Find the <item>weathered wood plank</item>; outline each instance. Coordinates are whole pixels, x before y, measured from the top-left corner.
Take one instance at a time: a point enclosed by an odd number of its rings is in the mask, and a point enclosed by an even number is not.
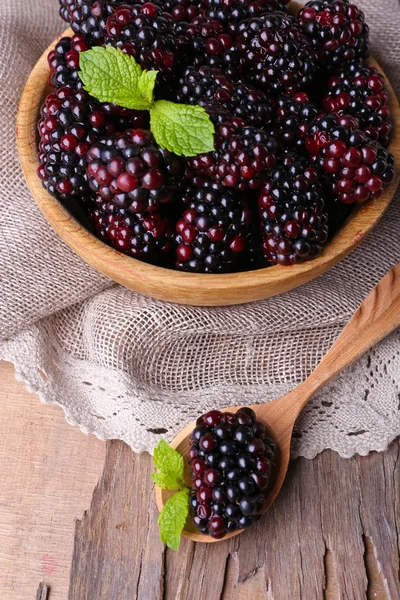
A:
[[[255,528],[228,541],[212,545],[202,545],[183,540],[179,552],[165,551],[159,543],[156,522],[157,513],[155,508],[150,477],[151,461],[148,455],[135,456],[122,442],[110,442],[108,446],[105,472],[93,498],[92,506],[77,529],[69,600],[222,600],[380,600],[396,600],[400,599],[398,534],[400,473],[399,458],[400,446],[396,441],[387,453],[346,460],[331,452],[324,453],[312,461],[301,459],[293,462],[279,499]],[[125,513],[126,537],[115,532],[116,514]]]
[[[137,457],[123,442],[108,442],[104,474],[94,492],[90,510],[77,525],[74,557],[72,566],[69,598],[83,600],[121,600],[139,598],[150,600],[159,600],[163,595],[163,568],[164,552],[159,537],[154,499],[150,491],[150,461],[148,456]]]
[[[74,543],[75,521],[90,504],[94,488],[103,470],[105,454],[105,444],[93,436],[85,436],[77,429],[67,424],[61,408],[42,404],[37,396],[28,393],[23,384],[15,381],[13,368],[11,364],[0,361],[0,398],[1,402],[0,431],[0,600],[34,600],[41,580],[50,588],[49,600],[66,600],[68,593],[70,568]]]

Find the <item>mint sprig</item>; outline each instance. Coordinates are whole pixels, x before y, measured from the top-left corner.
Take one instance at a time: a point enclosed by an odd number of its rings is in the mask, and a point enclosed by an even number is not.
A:
[[[91,95],[103,102],[109,102],[129,109],[150,111],[150,127],[154,137],[159,146],[181,156],[193,156],[212,151],[214,147],[214,126],[208,114],[202,107],[175,103],[164,100],[154,100],[154,89],[158,71],[144,71],[133,58],[117,48],[107,46],[93,48],[80,54],[80,76],[86,91]]]
[[[181,533],[185,524],[189,510],[189,503],[188,505],[190,490],[186,488],[177,492],[165,503],[164,507],[159,516],[158,523],[160,530],[161,541],[174,550],[179,550]]]
[[[158,470],[158,472],[150,474],[156,486],[162,489],[176,491],[168,500],[165,504],[159,516],[158,521],[161,540],[169,547],[177,551],[180,543],[180,537],[188,515],[189,505],[188,503],[190,490],[184,483],[184,460],[182,455],[171,447],[165,440],[161,440],[154,451],[153,463]]]

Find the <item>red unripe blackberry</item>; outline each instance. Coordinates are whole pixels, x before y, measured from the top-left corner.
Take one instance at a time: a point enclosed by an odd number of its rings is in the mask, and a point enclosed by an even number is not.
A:
[[[310,126],[306,144],[307,149],[313,157],[313,161],[321,171],[326,173],[329,182],[331,194],[344,204],[362,204],[381,195],[384,188],[388,186],[393,180],[395,175],[393,155],[389,153],[377,142],[371,141],[358,127],[357,120],[349,116],[326,115],[315,120]]]
[[[126,209],[120,208],[111,202],[107,202],[97,195],[94,209],[91,214],[95,232],[98,237],[106,243],[123,253],[143,261],[162,266],[171,266],[172,257],[174,229],[172,223],[169,219],[158,212],[151,214],[134,214]]]
[[[328,84],[328,92],[323,100],[324,109],[328,112],[354,115],[359,120],[360,128],[371,140],[379,141],[385,148],[389,145],[392,128],[391,113],[388,103],[388,93],[386,89],[384,76],[374,67],[358,62],[353,62],[340,68],[330,80]]]
[[[113,136],[105,138],[93,145],[88,156],[88,176],[90,189],[105,200],[110,201],[118,207],[127,209],[134,213],[157,212],[162,205],[170,203],[175,199],[184,174],[184,163],[182,159],[158,147],[149,131],[141,129],[135,129]]]
[[[190,55],[190,60],[196,68],[205,65],[222,69],[224,73],[236,77],[238,72],[239,59],[237,53],[236,44],[233,36],[227,32],[223,24],[219,21],[215,19],[209,19],[200,15],[184,27],[181,36],[183,41],[180,43],[185,45],[185,51]]]
[[[215,19],[223,23],[226,29],[231,33],[235,35],[237,32],[238,26],[243,20],[255,17],[258,17],[267,12],[282,11],[286,12],[290,0],[253,0],[248,2],[241,0],[205,0],[204,4],[208,7],[207,17],[211,19]]]
[[[313,48],[317,53],[322,67],[337,66],[347,63],[359,58],[365,59],[370,55],[369,36],[369,29],[365,21],[363,12],[347,0],[311,0],[299,12],[297,16],[297,22],[301,29],[310,38]]]
[[[277,145],[276,140],[264,131],[253,127],[235,128],[235,119],[230,123],[224,123],[218,128],[214,152],[200,155],[189,160],[196,172],[205,174],[215,181],[220,182],[225,186],[239,191],[254,190],[260,189],[270,170],[275,166]]]
[[[246,256],[246,250],[253,227],[253,216],[246,203],[231,192],[219,185],[210,181],[206,181],[201,188],[193,186],[185,195],[187,207],[182,216],[176,224],[176,267],[180,270],[209,273],[221,273],[239,270]]]
[[[150,2],[142,4],[136,4],[129,6],[124,5],[117,9],[107,20],[107,28],[106,43],[121,48],[121,50],[134,57],[144,70],[158,70],[157,85],[158,89],[166,86],[173,78],[178,65],[177,49],[176,40],[171,21],[170,15],[163,13],[160,7]],[[170,85],[165,89],[168,91]]]
[[[297,91],[306,88],[312,83],[316,68],[316,56],[309,40],[301,31],[293,17],[282,12],[278,11],[244,21],[239,25],[236,43],[241,60],[241,70],[246,79],[259,88],[274,95],[283,94],[291,95]]]
[[[270,264],[289,265],[312,259],[319,255],[323,246],[328,238],[328,216],[325,209],[325,194],[317,172],[309,163],[307,159],[299,157],[296,161],[289,165],[283,165],[276,169],[265,184],[259,198],[259,205],[264,254]]]
[[[209,108],[213,107],[221,115],[220,106],[223,110],[224,120],[228,120],[231,116],[240,117],[248,125],[263,127],[270,123],[272,116],[272,103],[263,92],[246,83],[235,81],[221,70],[207,66],[198,68],[192,67],[187,67],[178,83],[178,89],[176,98],[177,102],[189,104],[200,104],[213,116],[214,111]]]
[[[38,124],[39,136],[39,165],[38,174],[45,188],[52,194],[64,198],[77,198],[83,200],[90,194],[86,175],[87,155],[91,146],[102,135],[115,130],[114,126],[108,122],[100,104],[92,98],[83,90],[73,90],[69,88],[60,88],[46,98],[41,110],[41,117]],[[89,121],[93,115],[96,115],[97,126]]]
[[[218,423],[208,423],[207,414],[198,419],[199,425],[193,430],[190,440],[191,447],[189,461],[192,471],[193,482],[189,505],[189,509],[195,526],[201,533],[208,534],[218,539],[235,530],[247,528],[259,519],[265,508],[276,445],[270,438],[266,437],[264,424],[256,420],[255,412],[249,408],[242,408],[235,415],[212,410],[212,414],[220,416]],[[197,466],[199,462],[203,465],[214,464],[199,474]],[[212,448],[208,449],[203,441],[209,438],[214,440]]]
[[[60,4],[60,16],[69,24],[75,33],[81,35],[90,46],[95,45],[101,45],[104,41],[106,30],[106,19],[111,15],[115,8],[122,4],[131,4],[133,0],[59,0]]]

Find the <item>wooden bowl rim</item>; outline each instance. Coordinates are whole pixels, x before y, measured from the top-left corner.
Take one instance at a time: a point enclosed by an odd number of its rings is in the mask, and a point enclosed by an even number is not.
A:
[[[123,254],[107,245],[92,234],[55,198],[44,189],[37,175],[38,160],[37,155],[36,125],[39,109],[49,83],[49,71],[47,55],[61,37],[71,35],[73,30],[68,29],[55,40],[43,54],[31,72],[21,98],[17,119],[17,146],[23,172],[29,188],[45,218],[67,244],[88,263],[118,283],[149,296],[178,303],[201,306],[231,305],[249,302],[281,293],[307,282],[326,271],[355,249],[380,219],[393,198],[400,176],[400,137],[397,125],[400,115],[400,107],[390,82],[375,59],[368,61],[385,75],[394,126],[392,141],[389,148],[396,158],[396,178],[379,199],[372,201],[355,212],[324,248],[320,256],[311,261],[287,267],[278,265],[257,270],[228,274],[202,274],[188,273],[151,265]]]

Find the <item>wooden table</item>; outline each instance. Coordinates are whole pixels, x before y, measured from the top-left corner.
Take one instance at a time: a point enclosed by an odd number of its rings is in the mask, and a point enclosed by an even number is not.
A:
[[[399,600],[400,502],[400,446],[396,441],[386,453],[344,460],[332,452],[325,452],[312,461],[301,459],[294,461],[279,500],[255,528],[229,541],[210,546],[183,541],[179,552],[166,551],[159,541],[156,522],[157,516],[150,478],[151,462],[148,455],[136,455],[122,442],[103,443],[92,436],[85,436],[65,423],[61,408],[42,405],[37,397],[26,392],[23,385],[14,381],[12,365],[0,362],[0,389],[2,400],[0,427],[0,587],[2,600],[133,600]]]

